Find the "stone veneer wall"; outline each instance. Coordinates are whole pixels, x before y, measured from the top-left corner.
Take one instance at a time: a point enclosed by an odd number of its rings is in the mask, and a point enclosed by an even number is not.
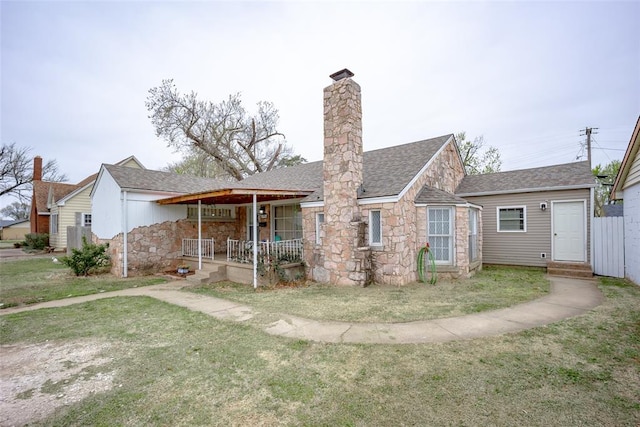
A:
[[[184,219],[177,221],[169,221],[149,226],[135,228],[128,233],[128,275],[147,274],[165,270],[177,264],[177,260],[181,257],[182,238],[198,238],[197,221]],[[202,222],[202,238],[214,238],[216,252],[226,252],[226,244],[227,238],[238,239],[241,222]],[[111,271],[115,276],[122,276],[124,258],[123,257],[123,234],[121,233],[110,240],[98,239],[94,236],[94,241],[101,243],[109,243],[109,252],[112,264]]]
[[[426,208],[415,206],[414,200],[420,190],[426,185],[453,193],[464,176],[463,167],[452,141],[442,151],[432,162],[426,170],[397,203],[388,203],[360,205],[360,213],[362,220],[368,222],[370,210],[382,210],[383,246],[372,248],[373,279],[378,283],[397,285],[403,285],[417,280],[417,253],[426,242]],[[326,207],[303,208],[304,245],[305,255],[309,270],[308,277],[321,282],[331,282],[331,277],[327,268],[327,243],[331,249],[338,253],[340,248],[333,241],[325,243],[329,238],[326,233],[326,225],[321,232],[323,244],[317,246],[315,232],[317,212],[325,212],[326,221]],[[439,267],[440,273],[455,277],[467,277],[473,269],[481,265],[469,266],[468,253],[468,207],[457,207],[455,220],[456,230],[455,239],[456,265],[451,267]],[[478,251],[481,256],[482,237],[481,230],[481,211],[479,211],[478,222]],[[336,267],[346,268],[348,258],[345,255],[342,264],[330,264]],[[364,241],[368,242],[368,234]]]

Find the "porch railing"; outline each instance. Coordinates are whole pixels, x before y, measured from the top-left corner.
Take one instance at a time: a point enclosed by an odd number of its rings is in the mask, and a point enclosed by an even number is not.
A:
[[[302,262],[303,258],[303,248],[302,239],[292,239],[294,240],[274,241],[266,241],[258,242],[258,261],[266,264],[270,264],[274,262],[282,262],[287,263]],[[246,263],[253,263],[253,241],[248,241],[227,239],[227,261]]]
[[[184,238],[182,241],[182,256],[195,257],[199,257],[198,250],[198,239],[188,239]],[[202,257],[205,258],[214,259],[215,248],[214,239],[201,239],[201,249]]]

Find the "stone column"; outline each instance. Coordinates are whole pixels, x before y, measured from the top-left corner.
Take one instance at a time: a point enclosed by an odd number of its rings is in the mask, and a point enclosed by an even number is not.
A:
[[[325,216],[323,245],[324,267],[319,275],[333,284],[348,285],[362,285],[366,276],[358,256],[358,235],[360,215],[357,203],[358,192],[363,182],[362,113],[360,86],[350,78],[354,75],[346,69],[330,76],[336,81],[324,90],[324,155],[323,170],[324,212]]]

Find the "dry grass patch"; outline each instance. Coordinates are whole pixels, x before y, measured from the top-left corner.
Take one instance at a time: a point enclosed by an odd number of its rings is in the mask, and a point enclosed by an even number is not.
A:
[[[284,425],[343,426],[400,425],[475,426],[551,426],[635,426],[640,425],[640,288],[619,281],[600,285],[606,299],[602,305],[584,315],[543,327],[503,336],[439,344],[415,345],[364,345],[326,344],[271,336],[249,325],[219,321],[205,315],[144,297],[113,298],[67,307],[0,316],[0,345],[62,345],[89,339],[110,345],[100,356],[111,359],[99,368],[104,372],[113,372],[113,388],[87,396],[81,401],[58,407],[54,413],[32,425],[161,425],[184,426]]]
[[[52,262],[52,257],[20,260],[3,261],[0,270],[0,309],[92,294],[112,291],[134,287],[145,286],[166,282],[166,279],[152,276],[122,279],[109,274],[104,274],[87,277],[77,277],[71,273],[69,268],[61,264]]]
[[[543,269],[495,267],[489,267],[470,279],[441,281],[435,285],[415,283],[400,287],[395,286],[373,285],[365,288],[355,287],[337,287],[308,282],[293,286],[260,287],[255,291],[250,286],[227,282],[189,287],[189,291],[220,297],[249,305],[262,312],[286,313],[314,319],[356,322],[403,322],[457,316],[506,307],[538,298],[548,293],[550,286]]]

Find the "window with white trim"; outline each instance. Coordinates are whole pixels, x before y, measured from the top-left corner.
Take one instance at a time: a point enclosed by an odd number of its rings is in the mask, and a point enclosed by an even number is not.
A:
[[[509,206],[505,207],[497,207],[497,232],[526,232],[526,206]]]
[[[57,234],[58,232],[58,220],[59,216],[56,212],[55,214],[51,214],[50,219],[50,235]]]
[[[321,224],[325,222],[324,221],[325,217],[323,212],[320,212],[316,213],[316,225],[315,229],[316,233],[316,244],[320,245],[322,243],[321,228]]]
[[[436,264],[453,265],[453,207],[432,207],[427,209],[427,239]]]
[[[369,213],[369,244],[372,246],[382,246],[382,219],[380,210],[371,210]]]
[[[83,226],[85,226],[90,227],[92,222],[92,215],[89,213],[82,213],[81,224]]]
[[[469,250],[469,261],[472,262],[478,260],[478,233],[477,229],[478,219],[478,210],[474,208],[469,208],[469,244],[468,242]]]

